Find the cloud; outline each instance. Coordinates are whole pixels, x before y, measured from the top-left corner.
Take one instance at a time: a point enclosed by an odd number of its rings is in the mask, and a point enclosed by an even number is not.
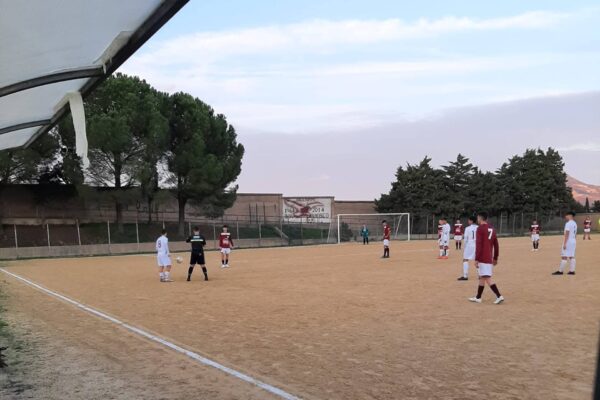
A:
[[[567,152],[576,151],[583,151],[600,152],[600,142],[581,142],[559,147],[558,148],[559,151]]]
[[[349,45],[365,45],[422,38],[446,34],[473,31],[490,31],[512,29],[540,29],[554,26],[569,18],[573,14],[544,11],[532,11],[513,16],[483,19],[450,16],[437,19],[422,18],[415,21],[409,22],[396,18],[363,20],[355,19],[338,21],[319,19],[284,25],[276,25],[234,30],[205,32],[185,35],[156,44],[153,48],[134,56],[132,60],[132,64],[160,66],[184,63],[188,65],[209,64],[219,59],[235,55],[262,54],[288,50],[295,51],[321,52],[325,49]]]

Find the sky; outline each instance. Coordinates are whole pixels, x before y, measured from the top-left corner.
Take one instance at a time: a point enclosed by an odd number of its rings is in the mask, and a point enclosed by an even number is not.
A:
[[[600,4],[594,1],[394,1],[390,0],[356,1],[236,1],[192,0],[121,68],[122,72],[141,76],[159,90],[171,92],[185,91],[203,100],[225,116],[235,128],[246,149],[238,191],[280,193],[287,195],[332,195],[339,199],[372,199],[388,191],[397,167],[430,156],[434,165],[444,165],[461,152],[484,170],[494,170],[510,157],[532,147],[556,147],[564,157],[567,173],[589,184],[600,184],[600,16]]]

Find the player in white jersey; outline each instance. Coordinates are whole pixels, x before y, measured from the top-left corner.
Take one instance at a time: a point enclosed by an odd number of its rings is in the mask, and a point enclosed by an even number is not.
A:
[[[169,247],[168,244],[167,231],[163,228],[162,235],[156,240],[157,261],[159,269],[160,282],[173,282],[171,279],[170,274],[172,263],[170,257]]]
[[[477,225],[475,216],[470,216],[468,219],[468,226],[465,228],[463,237],[464,239],[463,262],[463,275],[457,279],[460,281],[464,281],[468,280],[469,262],[475,260],[476,248],[476,233],[478,225]]]
[[[562,275],[569,259],[570,265],[568,275],[575,275],[576,260],[575,257],[576,243],[577,225],[574,220],[575,214],[572,210],[565,215],[566,221],[564,231],[564,236],[563,245],[561,251],[561,257],[562,259],[558,270],[551,275]]]
[[[447,259],[449,254],[449,250],[450,234],[451,228],[448,223],[446,218],[439,219],[439,246],[440,252],[439,259]]]

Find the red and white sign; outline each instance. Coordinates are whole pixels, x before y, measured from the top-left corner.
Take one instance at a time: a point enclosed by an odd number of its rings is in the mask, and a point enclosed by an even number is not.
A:
[[[283,198],[282,211],[283,209],[283,217],[290,222],[326,223],[331,222],[331,206],[332,200],[331,198],[309,197],[305,197],[301,198]]]

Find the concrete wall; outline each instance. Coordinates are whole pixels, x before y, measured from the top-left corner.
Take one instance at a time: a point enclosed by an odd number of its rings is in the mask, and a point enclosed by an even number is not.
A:
[[[8,225],[13,224],[40,225],[52,220],[52,224],[68,223],[73,225],[76,218],[81,223],[114,221],[116,217],[114,202],[115,191],[109,188],[96,189],[87,187],[79,194],[74,187],[53,185],[9,185],[0,187],[0,222]],[[238,193],[236,201],[233,206],[225,211],[224,220],[244,222],[273,222],[282,217],[282,194]],[[153,220],[171,222],[178,220],[178,209],[176,199],[166,190],[160,193],[152,214]],[[338,201],[332,200],[332,214],[343,213],[375,213],[373,201]],[[147,205],[142,202],[131,200],[123,200],[123,217],[125,222],[145,221],[147,217]],[[186,208],[186,221],[199,221],[203,219],[200,210],[188,204]],[[135,197],[134,190],[129,197]]]
[[[376,213],[374,201],[338,201],[337,199],[334,203],[334,209],[333,211],[335,215],[340,214],[361,214]]]

